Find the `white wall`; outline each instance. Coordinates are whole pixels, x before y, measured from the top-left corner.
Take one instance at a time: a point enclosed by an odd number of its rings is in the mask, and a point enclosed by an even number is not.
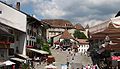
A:
[[[0,11],[2,11],[2,13],[0,15],[0,22],[4,24],[19,30],[25,32],[26,32],[26,22],[27,24],[26,17],[28,17],[24,14],[6,5],[0,2]]]
[[[79,53],[83,53],[87,52],[88,48],[89,48],[89,44],[80,44],[80,47],[78,49]]]
[[[64,32],[66,30],[62,28],[50,28],[48,29],[47,30],[47,39],[49,37],[50,38],[56,35],[61,34],[57,32],[59,31],[60,32]],[[51,32],[51,31],[53,31],[52,35]]]
[[[16,53],[16,47],[18,47],[19,52],[21,55],[24,51],[25,52],[26,47],[25,49],[26,45],[26,34],[22,32],[19,32],[15,33],[15,36],[18,35],[18,42],[15,37],[15,42],[10,44],[10,48],[14,48],[14,53]]]

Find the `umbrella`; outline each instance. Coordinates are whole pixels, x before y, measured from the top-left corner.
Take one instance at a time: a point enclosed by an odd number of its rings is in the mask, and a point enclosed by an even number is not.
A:
[[[15,63],[9,60],[6,61],[2,63],[6,65],[11,65],[15,64]]]
[[[57,69],[57,67],[51,64],[46,66],[45,65],[45,69]]]

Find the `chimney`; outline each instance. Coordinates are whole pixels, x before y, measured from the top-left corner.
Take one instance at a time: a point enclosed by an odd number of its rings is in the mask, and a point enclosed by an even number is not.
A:
[[[17,2],[16,5],[16,9],[19,10],[20,10],[20,2]]]

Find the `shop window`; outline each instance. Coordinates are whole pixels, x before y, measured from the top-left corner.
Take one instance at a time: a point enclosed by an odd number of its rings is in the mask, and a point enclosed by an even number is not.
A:
[[[14,50],[15,49],[11,48],[9,50],[9,56],[15,55],[14,54]]]

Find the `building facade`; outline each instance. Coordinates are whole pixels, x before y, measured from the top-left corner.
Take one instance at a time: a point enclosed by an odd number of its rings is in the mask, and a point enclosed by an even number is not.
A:
[[[52,37],[62,33],[66,30],[65,29],[69,30],[73,28],[73,26],[69,21],[61,19],[44,19],[40,21],[43,21],[41,22],[48,24],[50,26],[46,31],[46,38],[49,39]]]
[[[4,60],[8,59],[10,57],[15,55],[13,54],[19,53],[23,54],[25,51],[25,49],[24,49],[26,45],[26,27],[27,21],[26,17],[27,17],[26,15],[20,12],[14,8],[13,8],[9,5],[5,3],[0,1],[0,12],[1,10],[0,16],[0,20],[1,32],[0,34],[2,38],[1,39],[2,44],[1,42],[0,46],[1,47],[0,50],[1,52],[0,53],[2,58],[3,56]]]
[[[97,64],[101,67],[106,68],[111,67],[115,67],[119,64],[116,62],[118,60],[113,61],[115,60],[109,59],[112,58],[113,54],[113,53],[117,52],[118,54],[119,50],[118,51],[119,47],[119,41],[120,41],[119,39],[116,43],[116,40],[120,37],[119,35],[120,33],[119,28],[120,30],[119,17],[115,17],[117,18],[112,18],[109,20],[103,23],[90,28],[89,30],[90,44],[89,42],[90,46],[89,51],[91,52],[91,56],[93,59],[93,63],[96,64]]]

